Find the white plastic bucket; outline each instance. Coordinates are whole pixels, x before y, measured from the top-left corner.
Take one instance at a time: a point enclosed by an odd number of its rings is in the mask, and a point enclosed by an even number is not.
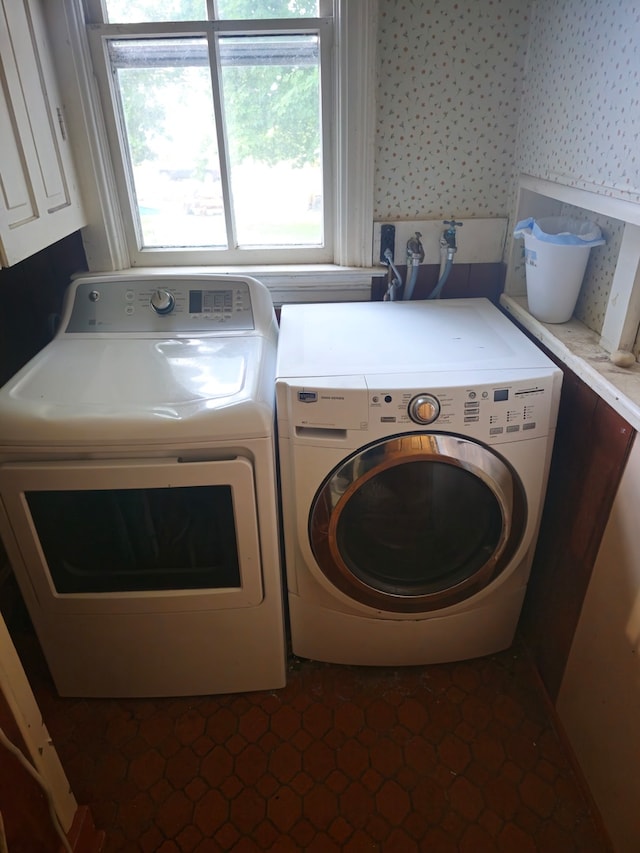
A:
[[[529,311],[536,318],[545,323],[563,323],[569,320],[573,314],[588,262],[591,246],[568,245],[556,244],[539,240],[532,234],[524,234],[526,282]]]

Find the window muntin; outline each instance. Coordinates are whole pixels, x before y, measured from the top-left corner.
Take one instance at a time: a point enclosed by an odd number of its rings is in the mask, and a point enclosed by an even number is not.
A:
[[[133,263],[310,263],[332,261],[333,148],[330,141],[331,19],[279,20],[228,23],[203,22],[163,24],[91,25],[92,57],[97,68],[124,220]]]

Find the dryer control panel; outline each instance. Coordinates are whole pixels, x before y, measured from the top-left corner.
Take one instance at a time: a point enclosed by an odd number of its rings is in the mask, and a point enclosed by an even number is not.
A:
[[[88,276],[73,283],[66,294],[65,313],[61,326],[61,333],[74,335],[104,333],[172,336],[177,334],[188,335],[206,333],[249,333],[275,321],[270,295],[264,286],[256,280],[234,276],[188,275],[156,275],[114,276]]]
[[[76,288],[72,313],[66,328],[66,332],[93,332],[172,331],[225,329],[246,331],[254,328],[248,284],[208,283],[183,281],[166,283],[148,280],[134,282],[109,282],[105,284],[86,282]]]

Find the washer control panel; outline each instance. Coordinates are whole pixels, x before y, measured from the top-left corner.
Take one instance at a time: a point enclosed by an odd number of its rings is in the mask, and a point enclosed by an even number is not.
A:
[[[69,295],[73,302],[64,333],[185,333],[247,331],[255,329],[249,283],[245,281],[219,279],[175,278],[166,280],[150,278],[105,280],[98,279],[79,281]]]
[[[422,386],[407,387],[401,375],[385,378],[389,385],[374,385],[385,377],[356,375],[337,377],[311,377],[303,384],[281,380],[277,382],[280,418],[290,424],[298,437],[312,441],[326,435],[327,440],[366,441],[402,433],[442,431],[471,437],[488,444],[530,439],[547,435],[556,421],[562,375],[561,371],[553,366],[532,371],[529,379],[516,378],[517,372],[501,370],[483,372],[483,382],[468,384],[469,374],[447,374],[447,386],[436,383],[443,375],[412,375],[411,379],[425,382]]]
[[[369,391],[369,429],[376,429],[376,424],[400,431],[416,425],[473,435],[486,441],[512,440],[546,434],[554,401],[553,369],[548,376],[537,376],[532,380],[507,381],[499,383],[457,386],[440,389],[411,390],[383,388]]]

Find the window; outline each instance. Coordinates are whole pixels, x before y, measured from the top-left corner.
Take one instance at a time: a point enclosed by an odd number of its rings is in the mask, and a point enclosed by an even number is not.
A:
[[[364,182],[372,174],[370,142],[363,126],[359,140],[348,130],[360,121],[362,112],[351,117],[349,99],[357,97],[345,65],[350,63],[346,23],[356,15],[366,17],[368,2],[356,2],[347,15],[345,1],[333,0],[189,0],[86,0],[91,61],[97,78],[117,196],[129,258],[133,265],[206,265],[339,263],[366,266],[371,229],[370,202],[362,204]],[[364,219],[345,228],[355,201]],[[364,109],[370,109],[366,98],[361,95]]]

